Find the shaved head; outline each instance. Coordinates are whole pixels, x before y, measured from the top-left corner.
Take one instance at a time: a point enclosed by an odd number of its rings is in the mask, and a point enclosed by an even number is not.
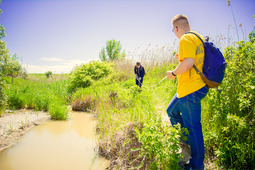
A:
[[[174,17],[173,17],[172,21],[172,25],[175,26],[182,28],[189,28],[190,27],[189,22],[187,16],[179,14],[177,15]]]

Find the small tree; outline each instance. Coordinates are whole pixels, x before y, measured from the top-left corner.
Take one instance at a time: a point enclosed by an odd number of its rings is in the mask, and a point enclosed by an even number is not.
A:
[[[51,75],[52,77],[52,72],[50,71],[49,71],[45,73],[45,75],[48,79]]]
[[[5,33],[5,29],[1,24],[0,27],[0,117],[5,109],[6,103],[7,100],[6,95],[3,90],[4,86],[4,82],[2,80],[2,75],[4,64],[4,56],[9,53],[6,53],[7,48],[6,50],[5,45],[5,44],[2,40],[2,38],[6,36]],[[0,8],[0,13],[1,15],[2,11]]]
[[[106,44],[106,48],[103,47],[100,52],[99,57],[101,60],[102,61],[110,61],[119,60],[123,58],[125,58],[126,54],[125,55],[125,51],[122,51],[122,47],[120,43],[120,41],[117,41],[112,39],[112,40],[107,41]]]
[[[16,54],[14,54],[9,60],[6,67],[7,67],[6,75],[7,73],[7,75],[12,77],[12,81],[13,83],[13,78],[18,75],[21,70],[21,66],[18,62],[18,60],[17,62],[18,58]]]
[[[6,36],[5,31],[5,27],[4,29],[3,25],[0,25],[0,39],[4,38]]]
[[[249,37],[250,42],[252,42],[252,44],[255,40],[255,25],[252,32],[250,32]],[[254,20],[255,19],[255,15],[253,15]]]
[[[15,54],[11,57],[10,53],[6,46],[6,43],[1,39],[6,36],[4,32],[0,32],[0,65],[2,73],[2,75],[4,75],[11,76],[12,78],[16,76],[20,71],[21,70],[21,66],[18,62],[18,58],[16,54]],[[2,30],[0,26],[0,31],[4,31],[4,29],[2,26]],[[12,80],[13,82],[13,79]]]
[[[255,40],[255,31],[253,31],[249,34],[249,39],[251,43],[252,41],[252,44]]]
[[[101,61],[107,61],[107,57],[106,53],[105,48],[102,48],[100,54],[99,55],[99,59],[100,57]]]
[[[2,75],[5,75],[7,71],[7,63],[9,62],[10,58],[9,50],[7,49],[6,44],[6,43],[1,39],[5,37],[4,27],[1,24],[0,27],[0,66],[2,71]]]

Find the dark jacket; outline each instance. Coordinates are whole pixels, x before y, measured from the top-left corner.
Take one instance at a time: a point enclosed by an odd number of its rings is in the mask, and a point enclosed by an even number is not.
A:
[[[142,77],[143,78],[145,74],[145,71],[143,66],[142,68],[142,64],[139,69],[136,65],[134,68],[134,73],[137,74],[138,77]]]

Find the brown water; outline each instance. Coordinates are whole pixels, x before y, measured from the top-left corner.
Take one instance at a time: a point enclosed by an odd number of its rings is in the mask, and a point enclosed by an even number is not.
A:
[[[70,120],[66,121],[50,121],[36,127],[24,135],[15,145],[8,149],[1,152],[0,155],[0,170],[98,170],[105,169],[109,165],[108,161],[98,155],[94,149],[96,146],[96,138],[95,129],[96,121],[94,117],[90,114],[82,112],[70,112]]]

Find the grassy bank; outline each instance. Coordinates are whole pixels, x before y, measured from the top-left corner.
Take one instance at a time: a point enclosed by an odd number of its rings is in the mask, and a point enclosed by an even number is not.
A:
[[[172,97],[176,92],[177,82],[167,79],[156,85],[161,80],[165,77],[167,70],[172,70],[176,65],[167,61],[146,66],[146,74],[142,91],[135,84],[135,80],[133,70],[133,63],[124,60],[125,67],[118,67],[124,63],[118,62],[113,64],[113,73],[96,81],[90,87],[77,89],[73,96],[79,96],[79,98],[88,101],[93,100],[93,107],[97,114],[98,120],[97,130],[100,135],[99,144],[99,151],[108,158],[111,159],[111,168],[132,168],[137,167],[143,169],[175,169],[181,156],[178,152],[178,143],[181,130],[177,130],[171,127],[165,122],[162,121],[166,114],[165,110]],[[211,169],[234,169],[238,168],[249,169],[253,169],[255,156],[254,149],[254,122],[255,118],[254,111],[254,87],[255,83],[254,70],[254,42],[239,42],[235,47],[231,46],[225,49],[224,55],[228,64],[224,81],[220,87],[221,93],[214,89],[211,89],[205,99],[202,100],[202,122],[204,135],[206,156],[206,168]]]
[[[49,79],[42,75],[31,75],[25,80],[21,78],[15,78],[12,84],[10,78],[5,77],[5,93],[8,97],[8,109],[31,108],[38,110],[49,111],[53,119],[67,119],[67,105],[71,104],[73,109],[95,112],[98,120],[97,129],[99,136],[99,153],[111,160],[111,169],[123,168],[156,169],[178,169],[177,163],[182,155],[178,154],[179,148],[178,143],[183,129],[170,127],[165,109],[176,92],[177,81],[166,79],[159,83],[166,75],[166,71],[177,67],[172,56],[166,56],[163,61],[146,63],[146,73],[142,90],[135,85],[135,79],[133,71],[134,63],[128,60],[109,62],[93,62],[78,66],[68,75],[54,75]],[[206,158],[206,169],[254,169],[255,165],[254,139],[255,129],[254,125],[255,119],[254,107],[255,97],[254,91],[255,87],[254,65],[255,47],[254,42],[240,42],[234,47],[230,46],[225,49],[224,55],[228,64],[224,81],[220,87],[221,93],[214,89],[210,89],[209,93],[202,101],[202,121],[205,144]],[[166,54],[159,51],[160,56]]]
[[[4,77],[5,86],[4,91],[7,97],[7,109],[13,110],[18,109],[25,108],[30,109],[34,109],[38,111],[48,111],[53,119],[67,119],[67,115],[68,113],[66,105],[69,103],[69,95],[66,88],[67,78],[65,75],[55,75],[51,78],[46,78],[44,74],[29,74],[26,79],[19,77],[15,78],[13,82],[10,77]]]

